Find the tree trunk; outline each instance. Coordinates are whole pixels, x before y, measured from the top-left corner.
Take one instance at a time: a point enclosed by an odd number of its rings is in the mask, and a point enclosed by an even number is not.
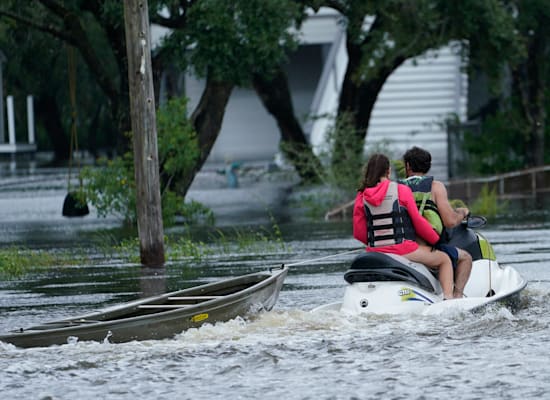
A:
[[[349,150],[347,143],[350,142],[348,138],[344,138],[337,135],[335,139],[333,164],[337,169],[340,164],[354,160],[360,160],[362,156],[370,120],[378,96],[382,89],[384,84],[389,77],[406,59],[406,57],[397,55],[387,64],[379,69],[376,76],[363,82],[358,82],[353,78],[358,75],[361,64],[362,53],[360,48],[357,44],[350,43],[348,38],[347,49],[349,59],[342,87],[338,110],[338,117],[348,116],[352,119],[353,133],[353,147],[352,152],[353,156],[348,160],[345,156]]]
[[[531,41],[528,45],[527,58],[524,62],[516,66],[512,71],[513,85],[514,90],[520,101],[521,111],[524,118],[528,125],[527,132],[528,136],[527,143],[526,161],[528,166],[539,166],[544,165],[545,133],[546,122],[545,95],[546,82],[545,65],[548,61],[546,55],[548,47],[544,38],[537,35]]]
[[[532,163],[533,166],[540,166],[544,165],[545,134],[546,123],[545,92],[547,89],[547,77],[545,73],[548,70],[545,67],[548,62],[548,54],[550,46],[548,46],[546,38],[541,35],[539,31],[534,37],[531,45],[528,50],[529,62],[528,60],[527,69],[529,77],[530,95],[530,104],[532,119],[530,126],[531,133],[529,142],[530,146],[530,152],[533,156]]]
[[[253,85],[264,106],[268,111],[276,120],[280,131],[282,143],[282,150],[289,160],[294,166],[300,177],[304,180],[314,182],[319,180],[318,172],[321,168],[320,162],[314,154],[307,140],[300,124],[295,116],[292,100],[290,93],[287,77],[283,70],[279,69],[276,74],[272,79],[267,79],[263,76],[256,74],[253,77]]]
[[[36,104],[37,120],[40,120],[52,144],[54,153],[54,163],[67,160],[69,159],[70,147],[69,139],[62,125],[60,112],[56,101],[53,97],[43,96],[36,96]]]
[[[159,169],[154,92],[152,76],[150,38],[147,0],[124,0],[124,13],[128,62],[128,70],[131,124],[133,133],[137,215],[141,262],[145,267],[162,267],[165,260],[164,256],[163,229],[159,177]]]
[[[184,197],[192,183],[195,176],[202,167],[207,159],[220,131],[226,107],[233,89],[234,85],[230,83],[216,81],[208,75],[206,79],[206,85],[199,102],[191,117],[192,122],[198,137],[200,155],[193,169],[180,179],[178,179],[178,193]]]

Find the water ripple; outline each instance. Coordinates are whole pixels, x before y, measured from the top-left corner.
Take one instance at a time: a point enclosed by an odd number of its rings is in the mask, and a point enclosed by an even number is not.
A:
[[[550,231],[487,231],[486,236],[497,243],[496,250],[503,263],[512,263],[530,282],[514,307],[495,304],[474,313],[455,311],[436,316],[395,316],[353,317],[333,312],[310,313],[315,306],[341,299],[344,285],[342,274],[349,260],[345,258],[319,266],[306,264],[292,268],[275,309],[251,319],[237,318],[225,323],[207,324],[198,329],[190,329],[169,340],[133,342],[115,345],[107,343],[77,342],[66,345],[24,350],[0,342],[0,378],[3,398],[74,399],[132,399],[137,398],[210,400],[227,398],[279,400],[284,399],[437,399],[451,397],[463,399],[488,399],[547,398],[550,394],[548,383],[550,350],[548,331],[550,323],[550,256],[544,239]],[[45,278],[27,284],[34,291],[14,283],[3,283],[0,299],[2,310],[1,326],[89,311],[97,306],[133,294],[131,287],[122,284],[119,293],[105,294],[105,285],[58,285]],[[121,276],[119,282],[140,278],[124,273],[124,266],[103,266],[101,276]],[[323,239],[316,238],[315,243],[305,241],[303,258],[322,256]],[[200,277],[192,276],[191,280],[209,281],[217,279],[223,271],[221,258],[212,270],[201,270]],[[348,238],[340,242],[331,237],[330,248],[351,246]],[[64,294],[46,296],[37,290],[69,290]],[[251,268],[250,262],[244,267],[235,262],[234,273]],[[40,307],[45,296],[49,299]]]

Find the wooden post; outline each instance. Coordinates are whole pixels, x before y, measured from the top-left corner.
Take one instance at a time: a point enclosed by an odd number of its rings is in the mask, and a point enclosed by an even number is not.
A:
[[[131,119],[133,135],[134,161],[136,184],[136,199],[138,230],[140,242],[140,249],[141,263],[148,267],[163,267],[165,259],[164,254],[163,229],[159,180],[159,168],[154,93],[152,75],[149,21],[147,0],[124,0],[125,33],[128,63],[129,88]]]
[[[14,104],[14,100],[12,95],[8,95],[10,96],[7,96],[7,103],[8,125],[8,143],[13,146],[14,146],[15,149],[16,140],[15,125]]]
[[[4,101],[3,80],[3,64],[6,60],[6,57],[0,49],[0,143],[6,143],[5,134],[5,126]]]
[[[27,123],[28,143],[31,144],[35,144],[34,115],[34,111],[33,96],[28,94],[27,99]]]

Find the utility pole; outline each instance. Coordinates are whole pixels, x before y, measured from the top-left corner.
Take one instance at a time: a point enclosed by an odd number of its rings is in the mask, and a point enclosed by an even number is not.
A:
[[[133,135],[134,163],[136,186],[136,198],[138,230],[140,242],[140,255],[142,265],[148,267],[163,267],[165,259],[164,253],[163,230],[159,178],[159,169],[154,92],[152,75],[150,34],[148,8],[147,0],[124,0],[125,33],[128,63],[129,89],[131,120]]]

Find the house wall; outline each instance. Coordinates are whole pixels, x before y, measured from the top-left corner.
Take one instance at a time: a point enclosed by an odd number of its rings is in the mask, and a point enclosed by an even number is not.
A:
[[[440,179],[448,179],[447,162],[447,135],[444,120],[453,114],[462,121],[466,120],[467,94],[468,85],[461,58],[451,45],[413,60],[409,60],[392,74],[384,86],[375,106],[368,131],[365,150],[368,152],[382,143],[392,158],[400,158],[405,150],[414,145],[423,147],[432,153],[432,173]],[[325,133],[331,121],[321,118],[313,120],[307,117],[334,114],[347,61],[345,49],[345,35],[335,13],[323,10],[317,14],[313,14],[304,25],[301,34],[304,45],[290,58],[287,70],[292,96],[296,113],[313,146],[318,149],[323,146]],[[235,161],[248,162],[271,162],[279,152],[279,133],[275,120],[266,111],[252,89],[234,89],[228,104],[221,132],[204,167]],[[194,109],[202,91],[203,83],[192,76],[186,76],[186,93],[190,99],[189,110]]]
[[[237,88],[232,92],[225,114],[221,131],[207,161],[207,167],[235,161],[246,162],[266,162],[273,161],[279,150],[280,134],[275,120],[266,110],[253,89]],[[323,55],[326,50],[326,45],[305,45],[292,55],[286,68],[296,115],[304,125],[306,120],[319,79],[323,63]],[[190,100],[189,109],[193,110],[198,102],[204,86],[204,82],[188,74],[186,78],[186,93]]]
[[[450,45],[439,50],[436,58],[432,52],[414,62],[409,60],[392,74],[384,86],[375,105],[367,137],[367,146],[386,141],[391,149],[393,158],[400,158],[405,150],[413,146],[423,147],[432,154],[432,174],[445,181],[448,177],[447,131],[444,123],[447,118],[456,117],[465,122],[467,116],[467,77],[463,72],[463,62]]]

